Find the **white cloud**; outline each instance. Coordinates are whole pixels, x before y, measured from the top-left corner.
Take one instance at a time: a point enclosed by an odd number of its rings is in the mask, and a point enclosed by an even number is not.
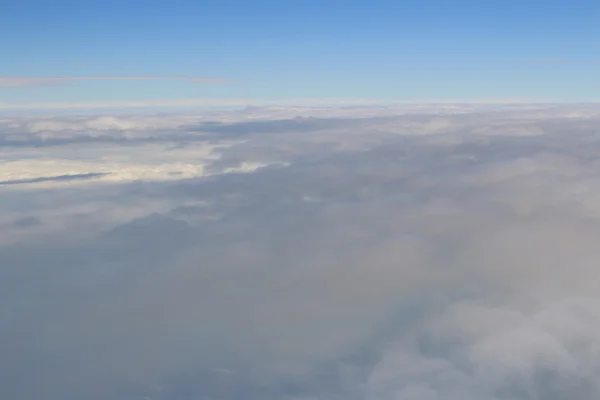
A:
[[[7,157],[0,172],[0,186],[5,186],[5,190],[38,187],[52,187],[95,184],[99,183],[168,180],[177,180],[223,173],[242,173],[251,172],[275,164],[270,162],[244,162],[211,170],[207,168],[219,160],[222,153],[229,147],[236,145],[236,141],[222,141],[218,143],[199,142],[181,147],[168,148],[163,144],[140,144],[124,152],[117,146],[112,145],[94,146],[89,149],[78,146],[67,146],[46,150],[43,157],[27,159],[28,150],[24,152],[19,150],[0,151],[0,155]],[[70,178],[84,177],[87,179],[68,179]]]
[[[63,186],[56,182],[25,190],[25,184],[0,189],[3,201],[0,219],[0,351],[7,356],[0,363],[7,377],[0,384],[11,398],[89,399],[150,397],[155,400],[188,397],[229,399],[502,400],[596,399],[600,394],[600,287],[597,262],[600,256],[600,169],[598,164],[600,111],[596,106],[535,106],[468,106],[450,111],[437,106],[336,109],[285,107],[173,116],[9,118],[2,121],[0,157],[15,179],[107,170],[119,177],[152,175],[152,181],[118,180]],[[201,163],[203,172],[185,180],[168,173]]]

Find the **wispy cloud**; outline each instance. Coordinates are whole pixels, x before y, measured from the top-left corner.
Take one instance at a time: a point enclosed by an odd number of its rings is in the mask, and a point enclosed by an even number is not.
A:
[[[228,83],[227,79],[216,77],[184,76],[66,76],[44,77],[31,77],[9,76],[0,76],[0,87],[18,88],[43,86],[64,84],[76,81],[115,80],[184,80],[189,82],[211,84]]]
[[[385,106],[398,105],[424,105],[428,104],[439,105],[482,104],[508,104],[569,103],[564,99],[522,98],[491,98],[422,100],[347,98],[330,98],[312,99],[308,98],[272,99],[226,98],[222,99],[214,98],[190,98],[188,99],[150,99],[134,101],[64,102],[0,103],[0,110],[48,110],[71,109],[104,109],[127,108],[158,108],[199,107],[233,107],[256,106],[342,106],[375,105]],[[585,102],[592,102],[590,99]]]

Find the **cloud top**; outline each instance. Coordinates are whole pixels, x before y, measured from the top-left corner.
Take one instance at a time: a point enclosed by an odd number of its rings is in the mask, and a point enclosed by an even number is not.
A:
[[[599,399],[600,395],[600,277],[597,262],[600,257],[600,109],[596,106],[532,106],[422,108],[258,108],[180,115],[26,118],[11,117],[0,120],[1,181],[18,180],[16,184],[0,184],[0,393],[6,398],[169,400],[178,398],[272,400],[523,400]]]

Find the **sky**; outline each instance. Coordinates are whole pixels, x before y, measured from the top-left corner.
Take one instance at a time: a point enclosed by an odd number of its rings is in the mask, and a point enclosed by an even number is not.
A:
[[[235,1],[0,0],[0,399],[69,400],[551,400],[600,398],[600,134],[599,71],[600,5],[596,0],[410,1],[372,0]]]
[[[595,0],[470,1],[313,0],[297,1],[188,0],[156,1],[21,0],[0,2],[0,107],[57,104],[67,106],[85,103],[121,105],[147,103],[176,104],[182,100],[224,104],[260,99],[273,102],[294,99],[342,99],[412,101],[466,99],[526,99],[576,101],[597,100],[599,89],[600,8]]]

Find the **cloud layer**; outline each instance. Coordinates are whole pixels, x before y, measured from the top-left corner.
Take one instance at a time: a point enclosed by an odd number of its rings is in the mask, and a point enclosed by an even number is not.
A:
[[[192,115],[29,118],[7,118],[0,122],[0,156],[15,174],[16,184],[0,185],[0,355],[0,393],[3,398],[96,399],[210,399],[521,400],[596,399],[600,394],[600,288],[597,261],[600,257],[600,164],[600,109],[596,106],[537,106],[518,107],[408,108],[262,108]],[[111,174],[68,182],[39,178],[65,176],[66,172],[81,174],[99,172]],[[182,163],[202,170],[202,174],[182,175]],[[109,181],[110,175],[129,178]]]

